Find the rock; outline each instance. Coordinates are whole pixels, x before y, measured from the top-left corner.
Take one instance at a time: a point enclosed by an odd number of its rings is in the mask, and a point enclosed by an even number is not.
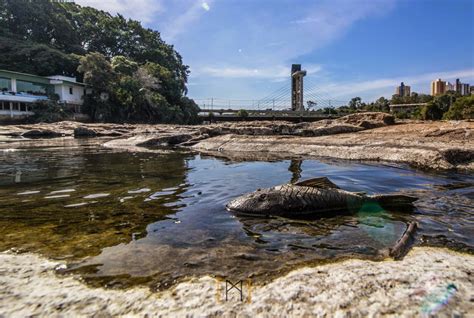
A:
[[[366,129],[370,129],[395,124],[395,119],[393,115],[387,113],[377,112],[367,112],[363,113],[357,113],[345,116],[335,120],[335,122],[344,123],[362,127]]]
[[[63,136],[63,134],[59,132],[48,129],[33,129],[22,133],[21,136],[28,138],[52,138],[59,137]]]
[[[8,252],[0,253],[0,316],[142,316],[156,316],[158,308],[160,316],[215,316],[227,317],[240,316],[244,317],[259,316],[269,317],[278,316],[302,317],[323,316],[359,317],[366,316],[375,317],[387,315],[405,317],[428,316],[450,317],[457,315],[468,318],[474,310],[472,291],[474,283],[470,274],[474,265],[474,256],[438,248],[416,247],[402,261],[373,261],[354,259],[311,267],[302,267],[262,285],[251,285],[251,299],[248,299],[250,285],[243,284],[245,301],[231,299],[225,302],[225,281],[220,282],[209,276],[191,278],[187,281],[176,283],[169,289],[155,292],[145,288],[129,288],[125,290],[109,288],[93,288],[68,275],[56,275],[54,270],[60,263],[51,261],[34,254],[16,254]]]
[[[137,144],[137,146],[151,147],[156,146],[175,146],[190,140],[194,137],[190,134],[174,134],[172,135],[167,135],[159,136],[155,138],[151,138],[148,140],[144,142]]]
[[[465,122],[455,125],[463,129],[463,134],[445,135],[433,137],[425,137],[433,131],[451,129],[454,124],[449,122],[422,122],[393,125],[367,130],[362,127],[341,123],[334,125],[330,123],[319,127],[311,126],[300,130],[300,134],[305,137],[293,136],[257,136],[231,135],[219,136],[203,140],[192,147],[193,149],[213,155],[234,160],[259,160],[260,156],[264,160],[287,159],[306,157],[307,158],[334,158],[350,160],[384,161],[406,163],[419,168],[430,169],[451,169],[474,170],[474,144],[473,140],[474,122]]]
[[[74,137],[95,137],[97,136],[97,132],[93,129],[81,126],[74,129]]]

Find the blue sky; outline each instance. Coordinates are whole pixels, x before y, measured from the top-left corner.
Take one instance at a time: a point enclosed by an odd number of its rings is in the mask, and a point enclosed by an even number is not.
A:
[[[288,83],[291,63],[301,63],[308,72],[306,87],[320,95],[343,101],[359,95],[368,102],[380,96],[390,97],[401,80],[412,87],[412,91],[428,94],[430,81],[435,78],[452,81],[459,76],[463,82],[474,83],[474,0],[468,0],[304,0],[210,0],[202,1],[180,0],[77,0],[79,4],[92,6],[139,20],[146,26],[160,31],[165,41],[174,45],[191,69],[189,81],[189,96],[193,98],[261,99]]]

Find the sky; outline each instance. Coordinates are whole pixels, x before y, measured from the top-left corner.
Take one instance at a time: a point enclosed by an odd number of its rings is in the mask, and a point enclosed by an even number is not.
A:
[[[383,96],[390,98],[402,80],[413,91],[430,94],[430,80],[438,78],[452,82],[457,78],[466,83],[474,83],[474,0],[226,0],[75,0],[80,4],[94,7],[141,21],[145,26],[159,31],[164,40],[175,47],[191,70],[188,86],[188,96],[197,99],[227,99],[256,100],[275,95],[290,85],[290,69],[292,63],[302,64],[307,73],[305,80],[305,90],[317,96],[342,102],[359,95],[365,101],[371,101]]]

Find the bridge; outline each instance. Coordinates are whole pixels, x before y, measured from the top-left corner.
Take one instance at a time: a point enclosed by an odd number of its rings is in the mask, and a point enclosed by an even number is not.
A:
[[[313,78],[307,76],[307,72],[301,69],[301,64],[293,64],[288,79],[277,89],[262,99],[256,100],[208,98],[206,99],[195,99],[201,110],[199,116],[210,121],[226,121],[253,120],[283,120],[296,122],[305,121],[315,121],[328,118],[333,118],[338,117],[330,112],[330,108],[347,105],[347,101],[335,100],[322,90],[318,88]]]

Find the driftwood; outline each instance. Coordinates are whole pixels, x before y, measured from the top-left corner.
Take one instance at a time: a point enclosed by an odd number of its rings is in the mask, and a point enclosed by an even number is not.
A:
[[[411,244],[413,240],[415,232],[418,226],[417,222],[413,221],[408,224],[407,228],[401,237],[397,242],[394,247],[390,248],[389,251],[389,255],[396,260],[403,258],[406,254],[408,250],[408,248]]]

